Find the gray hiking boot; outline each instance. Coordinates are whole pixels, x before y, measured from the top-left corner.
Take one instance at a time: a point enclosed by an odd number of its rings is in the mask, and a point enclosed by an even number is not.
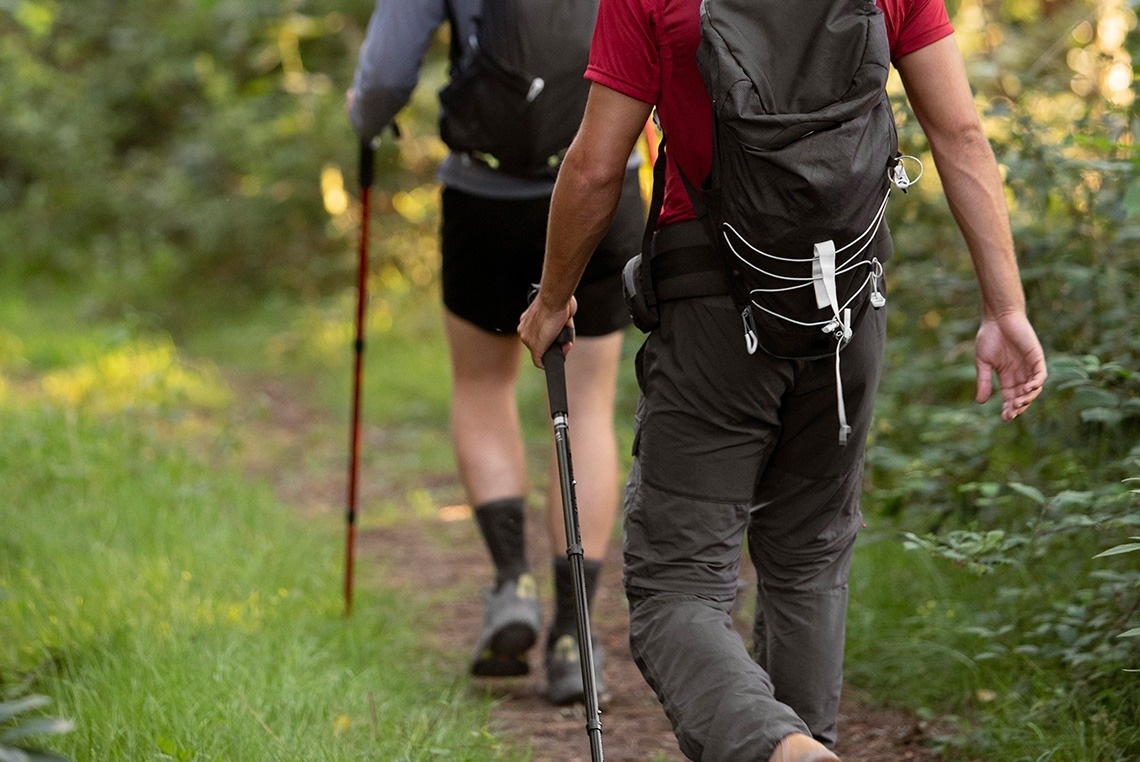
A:
[[[578,642],[576,635],[564,634],[557,638],[553,644],[548,646],[545,658],[547,682],[546,697],[548,701],[559,706],[575,703],[585,703],[585,688],[582,673]],[[609,699],[605,689],[603,668],[604,664],[604,653],[597,639],[592,639],[592,647],[594,663],[595,685],[597,690],[599,705],[603,704]]]
[[[532,575],[525,573],[516,579],[504,583],[500,589],[485,594],[484,624],[472,658],[471,674],[480,677],[509,677],[525,675],[529,672],[526,652],[536,641],[541,620],[541,610],[537,593],[537,585]]]

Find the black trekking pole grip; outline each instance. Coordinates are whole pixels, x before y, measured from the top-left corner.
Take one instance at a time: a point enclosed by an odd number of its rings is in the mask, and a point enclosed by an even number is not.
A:
[[[375,153],[373,141],[369,140],[363,140],[360,142],[359,167],[359,182],[361,188],[370,188],[373,183],[374,177],[374,161]]]
[[[564,344],[574,339],[573,329],[568,326],[563,328],[559,335],[543,354],[543,363],[546,375],[550,412],[552,417],[568,413],[568,407],[565,372],[565,357],[562,350]]]

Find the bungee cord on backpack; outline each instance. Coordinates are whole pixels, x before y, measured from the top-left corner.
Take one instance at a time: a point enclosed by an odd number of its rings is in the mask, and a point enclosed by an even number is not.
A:
[[[841,370],[841,351],[852,339],[851,305],[870,286],[869,300],[873,308],[880,309],[887,303],[880,286],[885,271],[878,257],[863,258],[862,254],[872,243],[883,221],[891,190],[890,184],[873,218],[864,231],[837,249],[832,239],[815,243],[811,258],[781,256],[763,250],[752,244],[727,220],[722,223],[722,234],[726,246],[738,262],[765,278],[793,283],[786,286],[754,287],[749,290],[750,301],[744,314],[746,347],[749,354],[755,354],[759,345],[749,310],[756,308],[780,320],[802,327],[818,327],[824,333],[833,335],[836,341],[834,350],[840,444],[846,444],[851,432],[846,415]],[[805,321],[766,306],[762,295],[788,292],[811,286],[815,290],[816,302],[820,309],[830,308],[830,314],[823,320]],[[888,171],[889,181],[904,193],[921,178],[924,169],[921,160],[911,155],[899,155]],[[835,278],[861,267],[869,268],[867,276],[841,305]],[[812,268],[810,275],[786,275],[766,270],[754,261],[755,257]],[[904,158],[918,163],[919,173],[914,179],[910,179],[903,162]],[[837,264],[837,257],[857,246],[846,259]],[[737,245],[747,248],[749,255],[742,254]]]

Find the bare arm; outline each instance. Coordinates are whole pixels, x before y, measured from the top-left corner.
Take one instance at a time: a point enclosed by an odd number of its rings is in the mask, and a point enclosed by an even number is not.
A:
[[[539,295],[521,317],[518,330],[523,341],[530,350],[535,366],[542,367],[541,357],[565,325],[571,322],[576,306],[573,293],[591,256],[610,225],[619,200],[628,158],[650,114],[652,106],[597,84],[592,84],[582,125],[561,166],[553,194]]]
[[[896,61],[910,103],[929,141],[949,205],[970,253],[982,295],[982,320],[976,340],[977,402],[986,402],[992,391],[992,375],[996,373],[1003,397],[1002,418],[1007,421],[1021,414],[1039,394],[1047,374],[1043,351],[1026,314],[1026,307],[1014,250],[1000,172],[976,110],[959,48],[951,35]]]

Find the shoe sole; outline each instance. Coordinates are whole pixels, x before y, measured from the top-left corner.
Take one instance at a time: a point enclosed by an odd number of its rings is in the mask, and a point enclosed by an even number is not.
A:
[[[505,625],[493,634],[487,647],[471,664],[471,674],[478,677],[508,677],[523,676],[529,674],[529,667],[525,654],[537,640],[537,632],[528,624],[516,622]]]
[[[548,702],[556,706],[568,706],[574,704],[586,704],[584,691],[575,689],[556,691],[548,688],[546,695]],[[598,694],[598,704],[600,709],[605,707],[608,703],[610,699],[610,694],[603,687]]]

